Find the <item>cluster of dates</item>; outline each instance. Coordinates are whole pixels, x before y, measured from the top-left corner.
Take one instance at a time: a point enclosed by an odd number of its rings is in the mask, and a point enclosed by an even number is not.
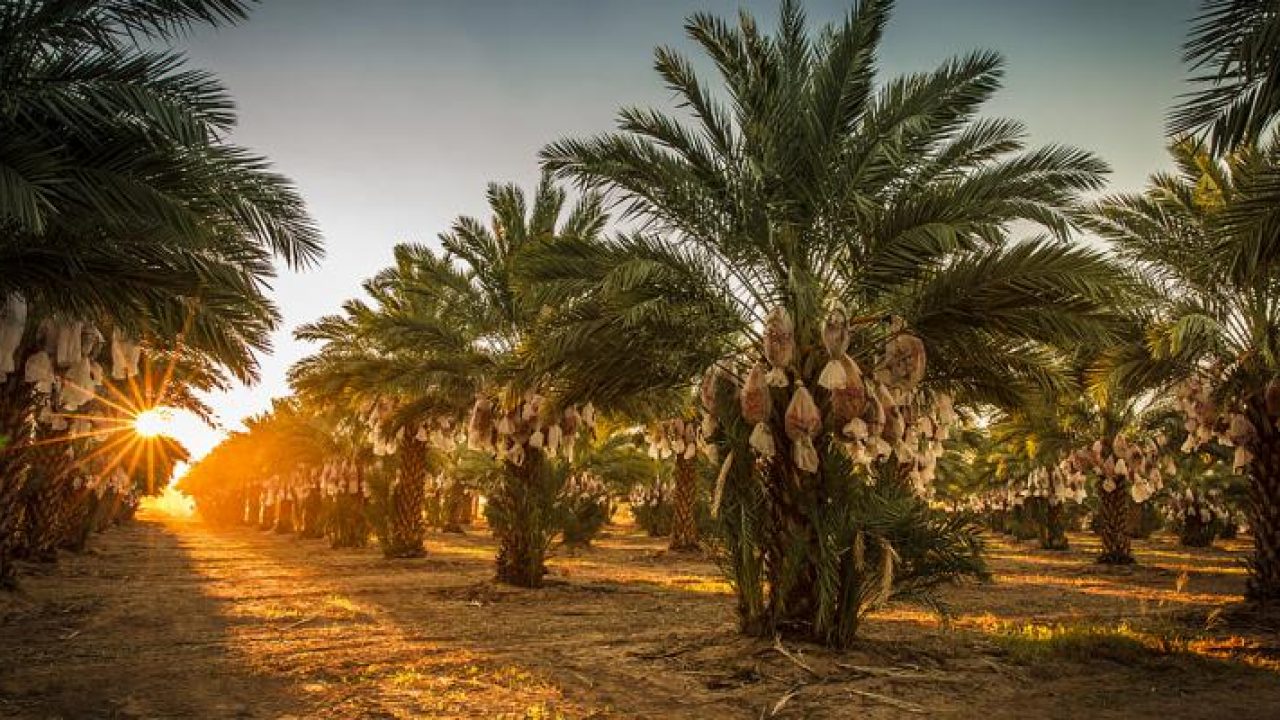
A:
[[[1170,498],[1165,512],[1171,521],[1196,522],[1203,525],[1207,525],[1215,521],[1226,523],[1233,519],[1233,514],[1226,506],[1220,494],[1215,490],[1200,492],[1189,488],[1182,493],[1174,493]]]
[[[298,496],[301,489],[298,474],[294,473],[288,476],[273,475],[262,484],[261,491],[261,503],[265,506],[273,506],[281,502],[294,499]]]
[[[1071,473],[1062,463],[1051,467],[1039,467],[1031,471],[1023,482],[1009,488],[1008,493],[1010,504],[1021,505],[1027,497],[1045,498],[1051,504],[1056,505],[1068,502],[1082,503],[1087,497],[1086,478],[1082,473]]]
[[[714,448],[703,443],[700,429],[697,423],[679,418],[674,418],[651,426],[646,433],[649,458],[658,459],[681,458],[687,460],[693,460],[699,451],[712,452]]]
[[[1175,404],[1183,415],[1187,437],[1181,449],[1186,453],[1191,453],[1207,443],[1214,442],[1226,447],[1234,448],[1232,467],[1237,472],[1241,472],[1255,459],[1251,450],[1258,436],[1258,428],[1243,414],[1237,411],[1220,407],[1208,382],[1201,377],[1193,377],[1180,384],[1175,392]],[[1266,387],[1265,402],[1268,413],[1273,417],[1280,416],[1280,382],[1273,381]]]
[[[72,487],[77,490],[83,490],[94,493],[98,498],[104,497],[109,491],[117,495],[132,495],[135,489],[131,478],[124,468],[117,465],[111,468],[99,468],[96,472],[80,473],[72,479]]]
[[[848,353],[850,341],[850,318],[839,304],[829,311],[822,326],[822,344],[827,360],[816,381],[827,393],[829,409],[825,418],[808,387],[799,379],[794,321],[783,307],[768,313],[764,324],[763,359],[752,365],[740,387],[739,398],[742,416],[753,428],[748,442],[758,457],[771,458],[787,451],[796,467],[805,473],[817,473],[820,457],[813,441],[827,428],[832,438],[856,462],[867,466],[891,458],[907,469],[907,478],[920,494],[927,494],[946,440],[957,418],[948,394],[927,392],[921,388],[926,362],[924,342],[906,330],[900,318],[894,317],[881,356],[868,375]],[[713,408],[714,388],[704,383],[701,400],[705,410]],[[778,389],[789,393],[785,406],[775,407],[774,394]],[[783,436],[779,438],[773,418],[781,411]]]
[[[318,485],[322,494],[326,497],[334,497],[345,494],[356,495],[367,494],[366,483],[361,479],[356,464],[350,460],[333,460],[323,464],[315,470],[315,481]]]
[[[1138,503],[1145,502],[1164,487],[1165,475],[1177,472],[1170,457],[1161,458],[1163,439],[1160,435],[1143,441],[1132,441],[1119,434],[1113,438],[1096,440],[1090,447],[1077,449],[1061,461],[1059,468],[1072,484],[1082,486],[1091,476],[1096,478],[1098,489],[1108,494],[1127,489],[1132,499]]]
[[[22,341],[28,328],[29,307],[20,295],[10,294],[0,306],[0,381],[12,373],[21,372],[23,380],[32,385],[42,400],[37,419],[58,432],[69,428],[78,434],[89,432],[94,427],[88,419],[68,420],[64,413],[78,410],[95,397],[97,388],[105,382],[106,371],[100,361],[109,348],[112,378],[122,380],[136,376],[141,355],[141,345],[117,329],[112,331],[110,343],[94,325],[76,319],[46,318],[36,326],[36,345],[24,353]]]
[[[499,460],[521,467],[530,450],[539,450],[550,457],[556,457],[562,452],[572,461],[574,440],[578,433],[595,426],[595,408],[590,402],[580,408],[576,404],[559,410],[542,395],[531,391],[523,394],[518,401],[504,407],[485,396],[477,398],[467,424],[466,437],[469,448],[492,453]]]

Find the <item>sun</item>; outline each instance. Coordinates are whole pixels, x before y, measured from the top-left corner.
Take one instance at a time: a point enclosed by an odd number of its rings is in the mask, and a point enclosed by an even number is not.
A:
[[[160,406],[146,410],[134,416],[133,425],[134,432],[142,437],[151,438],[158,436],[173,436],[174,412],[172,408]]]

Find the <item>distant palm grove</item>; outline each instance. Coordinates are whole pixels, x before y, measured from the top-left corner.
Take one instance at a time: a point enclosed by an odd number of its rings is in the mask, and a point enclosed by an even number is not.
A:
[[[560,139],[537,152],[542,178],[534,187],[490,184],[485,217],[458,217],[433,243],[397,245],[393,264],[365,282],[363,295],[294,331],[315,350],[289,370],[292,390],[197,462],[178,481],[205,521],[327,539],[332,548],[376,545],[389,559],[430,555],[429,531],[466,532],[482,519],[495,540],[497,581],[537,589],[557,548],[589,546],[620,507],[675,553],[708,553],[727,575],[742,633],[849,647],[869,614],[892,600],[940,609],[943,587],[989,577],[983,538],[1001,532],[1065,551],[1071,530],[1097,533],[1101,564],[1141,563],[1132,541],[1163,527],[1192,547],[1239,535],[1250,539],[1246,600],[1253,605],[1280,604],[1280,133],[1280,12],[1271,0],[1205,0],[1185,42],[1188,93],[1168,101],[1168,169],[1153,173],[1141,193],[1108,192],[1106,160],[1077,147],[1030,144],[1020,122],[983,114],[1006,70],[998,53],[977,50],[919,74],[885,78],[876,61],[893,3],[862,0],[831,26],[813,27],[799,3],[785,0],[766,29],[751,16],[690,15],[684,29],[702,58],[659,47],[652,65],[672,107],[622,107],[610,133]],[[143,496],[158,493],[187,451],[173,439],[138,437],[133,416],[157,405],[209,414],[200,393],[254,380],[280,314],[267,288],[277,265],[302,271],[323,259],[322,236],[290,181],[228,138],[237,118],[227,89],[172,47],[194,29],[244,21],[249,0],[7,0],[0,4],[0,585],[17,588],[24,563],[49,562],[131,515]]]

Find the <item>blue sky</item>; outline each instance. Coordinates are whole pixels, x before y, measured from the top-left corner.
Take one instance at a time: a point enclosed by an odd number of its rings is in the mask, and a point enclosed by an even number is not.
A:
[[[271,356],[262,358],[263,382],[210,398],[227,425],[268,406],[271,397],[287,393],[285,369],[309,350],[289,337],[293,326],[337,310],[342,301],[359,293],[361,281],[389,263],[396,242],[431,241],[458,214],[483,214],[483,187],[492,180],[532,183],[537,175],[536,152],[557,137],[607,130],[621,105],[665,105],[670,99],[651,70],[652,49],[665,44],[695,54],[683,35],[682,22],[693,10],[732,15],[745,6],[764,22],[776,15],[776,2],[633,0],[266,0],[246,24],[200,34],[185,43],[195,64],[216,72],[236,96],[241,118],[234,140],[266,155],[299,185],[326,237],[328,256],[322,266],[302,274],[282,274],[274,287],[286,320]],[[900,0],[881,49],[882,77],[928,69],[953,55],[976,49],[998,50],[1007,60],[1005,85],[985,114],[1019,119],[1027,125],[1033,143],[1063,143],[1095,151],[1112,165],[1111,190],[1136,190],[1148,174],[1165,166],[1162,119],[1183,88],[1179,48],[1197,4],[1192,0]],[[804,5],[813,24],[836,20],[850,4],[823,0]],[[202,453],[215,437],[206,432],[192,449]]]

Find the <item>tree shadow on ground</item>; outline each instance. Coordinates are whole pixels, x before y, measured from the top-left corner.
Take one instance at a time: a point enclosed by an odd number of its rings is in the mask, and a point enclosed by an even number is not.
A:
[[[183,537],[160,530],[154,522],[144,521],[110,530],[109,538],[84,555],[63,555],[56,567],[46,567],[24,578],[21,591],[0,597],[0,716],[17,718],[268,717],[299,704],[288,684],[240,663],[230,638],[227,607],[205,592],[205,578],[197,571]]]
[[[709,558],[664,553],[661,542],[615,528],[593,550],[557,554],[544,589],[524,590],[493,584],[493,542],[484,534],[430,536],[427,558],[387,561],[373,549],[332,551],[320,540],[167,521],[104,537],[99,557],[71,558],[51,576],[32,580],[29,602],[0,626],[0,716],[53,717],[690,717],[898,717],[926,713],[965,718],[1070,717],[1086,710],[1098,717],[1227,717],[1280,700],[1275,674],[1208,657],[1175,637],[1165,649],[1149,635],[1042,641],[1021,626],[1067,600],[1114,622],[1135,604],[1112,597],[1026,583],[965,588],[951,595],[958,613],[994,612],[986,623],[941,627],[929,615],[894,607],[867,620],[865,638],[842,654],[800,643],[741,637],[735,628],[732,597]],[[1019,548],[999,548],[998,571],[1012,575],[1063,574],[1064,568],[1019,557]],[[1179,693],[1151,694],[1152,683]],[[1102,581],[1119,585],[1135,578],[1107,577]]]

